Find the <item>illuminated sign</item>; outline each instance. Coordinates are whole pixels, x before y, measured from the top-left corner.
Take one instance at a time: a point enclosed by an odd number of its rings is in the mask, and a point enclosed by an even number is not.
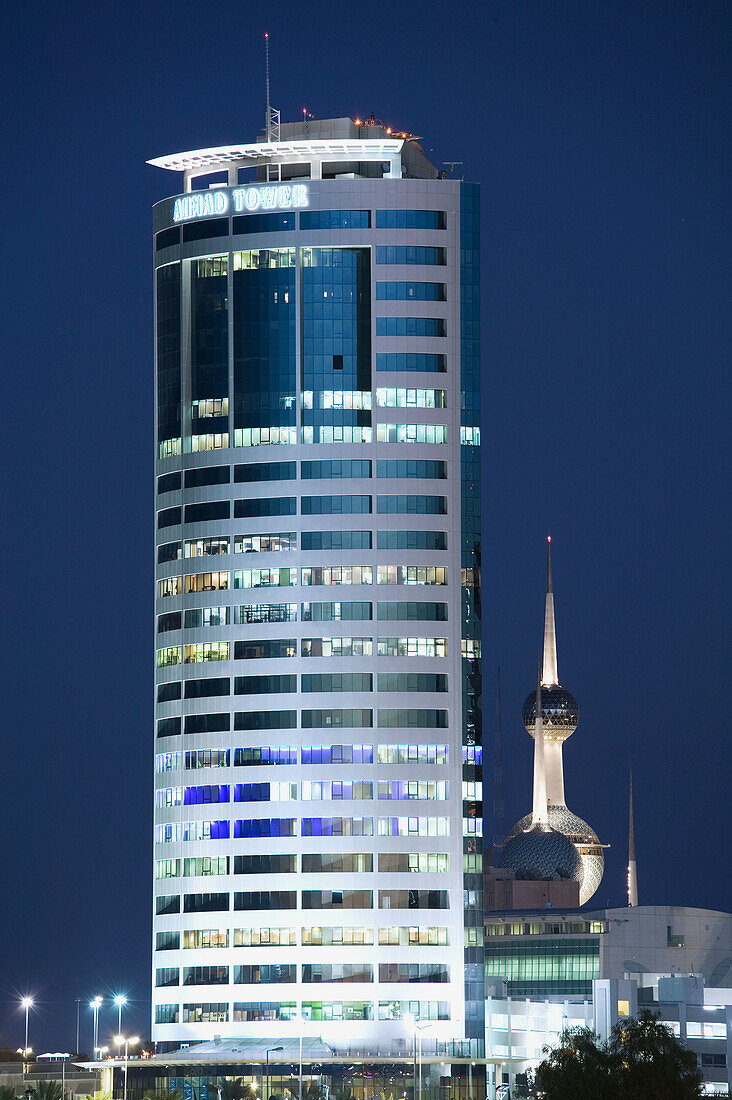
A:
[[[279,184],[258,187],[238,188],[230,192],[235,212],[253,212],[262,210],[285,209],[308,206],[308,187],[304,184]],[[173,222],[187,221],[194,218],[215,216],[225,214],[229,207],[229,194],[224,190],[213,189],[208,191],[195,192],[175,200],[173,214]]]

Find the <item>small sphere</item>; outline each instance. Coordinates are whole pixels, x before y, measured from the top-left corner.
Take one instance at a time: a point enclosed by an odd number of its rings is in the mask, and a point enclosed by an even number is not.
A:
[[[541,690],[543,731],[546,740],[565,740],[573,733],[579,723],[579,710],[577,702],[571,694],[559,685],[547,686],[542,685]],[[532,692],[525,700],[522,711],[522,720],[527,731],[533,738],[536,724],[536,692]]]
[[[515,832],[506,842],[503,852],[503,866],[514,871],[518,879],[541,880],[550,880],[557,876],[580,883],[582,871],[581,859],[574,845],[565,835],[547,826],[534,825],[525,831]]]

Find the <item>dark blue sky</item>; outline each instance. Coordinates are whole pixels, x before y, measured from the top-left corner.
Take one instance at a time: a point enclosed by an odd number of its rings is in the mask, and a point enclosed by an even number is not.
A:
[[[728,2],[503,0],[451,5],[424,0],[382,6],[284,0],[275,5],[128,0],[115,8],[77,0],[5,4],[0,19],[2,137],[4,429],[0,435],[4,540],[2,905],[0,909],[0,1044],[23,1042],[17,995],[29,990],[39,998],[29,1037],[36,1050],[74,1047],[76,997],[125,989],[136,1000],[129,1026],[148,1034],[152,724],[152,429],[151,204],[177,189],[177,177],[145,166],[146,159],[164,153],[254,139],[264,114],[263,31],[271,32],[273,101],[288,121],[306,107],[318,117],[368,114],[421,135],[433,161],[463,160],[465,177],[483,186],[485,739],[492,741],[494,668],[500,651],[503,679],[507,827],[530,808],[531,743],[520,725],[520,704],[532,685],[541,630],[545,534],[554,535],[560,678],[581,703],[581,725],[565,749],[567,800],[612,845],[597,902],[624,903],[628,753],[634,754],[640,901],[730,909],[730,460],[730,71],[732,11]],[[83,1010],[82,1045],[90,1047],[90,1011]],[[100,1036],[117,1029],[114,1016],[102,1013]]]

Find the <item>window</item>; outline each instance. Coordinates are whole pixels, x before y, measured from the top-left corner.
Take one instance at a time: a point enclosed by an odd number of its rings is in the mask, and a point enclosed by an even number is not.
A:
[[[179,1023],[179,1006],[174,1004],[168,1005],[157,1005],[155,1008],[155,1020],[156,1024],[174,1023]]]
[[[234,716],[234,730],[290,729],[296,727],[296,711],[289,710],[263,711],[252,712],[237,712]],[[242,758],[242,763],[249,762]],[[285,761],[272,761],[276,763]]]
[[[180,897],[177,895],[161,895],[156,898],[156,915],[168,915],[180,913]]]
[[[234,471],[234,482],[239,483],[247,483],[292,480],[296,478],[297,468],[295,462],[252,463],[235,465]]]
[[[318,567],[302,567],[302,586],[321,585],[371,585],[373,581],[373,566],[318,566]]]
[[[301,537],[302,550],[359,550],[372,548],[372,536],[370,531],[303,531]]]
[[[178,877],[180,874],[180,859],[163,859],[155,861],[155,878],[158,880]]]
[[[302,784],[302,800],[369,800],[373,798],[373,785],[372,781],[332,780],[304,780]]]
[[[379,836],[450,836],[448,817],[422,817],[412,816],[410,817],[382,817],[377,819],[377,831]]]
[[[182,759],[182,754],[179,750],[174,752],[168,752],[157,754],[155,759],[156,763],[155,770],[157,775],[158,774],[181,769]]]
[[[379,602],[377,606],[377,619],[387,621],[448,621],[448,605],[444,603],[405,601],[395,601],[393,602]]]
[[[181,227],[176,225],[163,230],[155,234],[155,247],[156,251],[173,246],[179,245],[181,237]]]
[[[307,603],[302,603],[302,621],[366,621],[372,619],[372,606],[369,602],[351,601],[342,602],[324,603],[319,602]]]
[[[169,950],[177,950],[180,946],[180,933],[177,931],[165,931],[156,933],[155,948],[156,951]]]
[[[377,352],[376,357],[376,372],[385,372],[389,371],[423,373],[444,373],[447,369],[447,357],[443,354],[421,353],[387,353]]]
[[[163,808],[181,805],[182,791],[180,786],[175,787],[158,789],[155,793],[155,804],[157,808]]]
[[[193,523],[224,519],[229,519],[230,515],[230,501],[213,501],[197,504],[190,504],[185,507],[185,523]]]
[[[229,432],[222,433],[208,433],[192,435],[191,440],[191,449],[193,453],[199,453],[229,448]],[[209,518],[222,518],[221,515]]]
[[[185,660],[185,664],[229,660],[230,652],[230,642],[207,642],[188,645],[184,646]]]
[[[447,873],[449,869],[449,856],[445,853],[380,853],[378,859],[378,872],[403,873]]]
[[[409,983],[447,983],[450,979],[449,967],[439,963],[392,963],[379,963],[379,982]]]
[[[372,638],[360,637],[356,638],[346,637],[327,638],[313,638],[301,640],[301,656],[306,657],[352,657],[371,656],[373,647]]]
[[[377,496],[377,513],[382,514],[432,514],[447,515],[447,497],[437,496],[396,495],[394,496]]]
[[[205,698],[230,695],[230,681],[228,677],[224,678],[215,678],[188,680],[185,681],[185,690],[184,695],[186,699],[191,698]]]
[[[230,543],[228,538],[222,537],[216,537],[212,538],[203,538],[190,540],[186,540],[184,548],[184,556],[187,558],[224,555],[230,553]]]
[[[228,893],[201,893],[197,894],[184,894],[184,913],[203,912],[229,911],[229,897]]]
[[[235,660],[268,659],[270,660],[297,656],[297,644],[296,639],[259,639],[261,640],[239,641],[235,642]]]
[[[228,484],[230,480],[230,466],[205,466],[185,471],[185,489],[221,484]],[[203,415],[198,405],[204,405],[204,402],[193,402],[196,407],[193,415]]]
[[[270,891],[262,891],[240,892],[234,894],[234,911],[279,909],[283,910],[297,908],[297,891],[272,890]]]
[[[379,909],[450,909],[449,893],[444,890],[409,890],[387,889],[379,891]]]
[[[420,926],[392,926],[379,929],[379,944],[395,946],[407,945],[414,946],[446,946],[449,942],[448,931],[446,927],[418,925]]]
[[[297,836],[297,819],[291,818],[269,818],[265,819],[247,819],[234,821],[234,839],[240,839],[272,837]]]
[[[234,552],[238,554],[243,553],[274,552],[297,550],[297,536],[295,532],[287,532],[285,533],[240,535],[235,537],[234,544]]]
[[[180,716],[158,720],[157,727],[157,737],[160,738],[171,736],[178,736],[181,732],[181,721]],[[178,683],[177,687],[181,687]]]
[[[399,478],[445,479],[447,475],[447,463],[442,461],[426,460],[379,460],[377,464],[377,477],[382,478]]]
[[[305,853],[302,857],[302,871],[310,873],[369,872],[373,871],[373,855],[369,853]]]
[[[447,407],[447,393],[445,389],[380,388],[376,390],[376,403],[378,407],[385,407],[443,409]]]
[[[373,836],[373,818],[365,817],[313,817],[302,819],[302,836]]]
[[[189,786],[185,788],[183,803],[185,805],[194,805],[224,803],[228,803],[230,799],[230,788],[228,784],[206,784],[202,785]]]
[[[376,427],[376,438],[379,443],[390,443],[447,444],[447,425],[424,423],[417,424],[407,423],[396,423],[379,422]]]
[[[243,855],[234,857],[234,874],[268,874],[291,873],[296,872],[297,857],[293,854],[272,854],[270,855]]]
[[[386,728],[448,728],[448,712],[444,710],[412,709],[379,709],[378,714],[378,726]]]
[[[297,764],[297,746],[253,746],[234,749],[234,766],[254,766],[291,765]],[[293,714],[293,727],[295,714],[294,712],[278,712]]]
[[[373,981],[373,968],[370,964],[346,963],[304,963],[302,969],[302,983],[336,983],[341,982],[360,983]]]
[[[229,614],[230,610],[228,606],[217,606],[211,607],[187,609],[185,612],[184,622],[186,628],[199,628],[218,627],[228,625],[230,620]]]
[[[282,1020],[292,1020],[297,1018],[297,1002],[264,1002],[258,1001],[249,1003],[245,1002],[235,1002],[233,1006],[233,1018],[235,1022],[269,1021]]]
[[[372,945],[374,941],[374,932],[373,928],[361,926],[315,926],[302,928],[301,937],[303,946],[324,946],[337,945],[341,946],[360,945]]]
[[[296,249],[292,247],[282,247],[284,248],[256,249],[233,253],[233,259],[234,272],[254,269],[274,269],[292,267],[296,267]]]
[[[424,246],[376,245],[376,263],[394,265],[419,265],[426,266],[446,264],[446,248]]]
[[[309,210],[300,212],[300,230],[326,229],[347,229],[370,228],[370,210]]]
[[[261,928],[239,928],[233,930],[233,947],[292,946],[296,946],[297,942],[296,929],[291,927],[274,928],[265,927]]]
[[[373,1016],[373,1007],[371,1002],[352,1002],[329,1001],[325,1002],[303,1001],[302,1006],[303,1019],[318,1021],[343,1020],[371,1020]]]
[[[234,432],[234,447],[243,447],[282,444],[295,444],[297,440],[297,431],[296,427],[278,426],[274,425],[266,427],[236,428]]]
[[[195,857],[185,858],[183,862],[184,867],[183,872],[183,877],[194,877],[227,875],[229,872],[229,861],[227,856],[219,857]]]
[[[397,209],[393,210],[377,210],[375,217],[375,228],[444,230],[446,226],[446,215],[444,211],[424,210],[412,210]]]
[[[295,211],[276,213],[264,213],[233,216],[233,234],[252,234],[266,232],[280,232],[295,229]]]
[[[354,909],[373,909],[373,891],[369,890],[302,890],[302,909],[329,909],[333,908]]]
[[[185,594],[221,590],[227,590],[229,587],[229,571],[217,571],[213,572],[194,574],[189,574],[185,576]]]
[[[227,818],[218,820],[197,820],[182,823],[182,842],[194,842],[206,840],[214,840],[229,839],[230,833],[230,824]]]
[[[241,605],[234,608],[234,624],[272,623],[279,622],[297,622],[297,604],[253,604],[251,605]]]
[[[447,568],[442,566],[398,566],[378,565],[377,570],[377,584],[431,585],[445,585],[447,581]]]
[[[234,518],[249,518],[292,515],[296,515],[296,500],[292,497],[282,497],[278,498],[253,498],[234,501]]]
[[[448,688],[448,678],[446,674],[439,674],[408,672],[410,673],[379,673],[377,690],[384,692],[446,692]]]
[[[373,676],[369,673],[324,673],[320,674],[302,674],[302,693],[319,692],[371,692],[373,688]]]
[[[302,764],[330,764],[373,763],[373,746],[369,745],[331,745],[301,746]]]
[[[377,655],[392,657],[447,657],[447,638],[420,638],[398,637],[386,637],[377,639]]]
[[[158,547],[157,556],[157,560],[158,564],[162,564],[180,559],[181,555],[181,542],[170,542],[172,543],[163,544]]]
[[[180,664],[181,662],[181,646],[175,646],[173,647],[168,647],[157,650],[157,667],[162,668]]]
[[[234,973],[234,984],[241,984],[281,984],[293,983],[297,981],[297,964],[272,964],[254,963],[236,967]]]
[[[302,710],[301,715],[301,725],[303,729],[310,728],[369,728],[373,726],[373,712],[369,709],[319,709],[315,710]],[[327,750],[335,751],[342,748],[344,753],[349,746],[319,746],[318,750],[324,754]],[[332,756],[330,761],[314,759],[306,760],[303,754],[302,763],[337,762],[350,762],[345,759],[339,761]],[[370,746],[360,746],[364,754]],[[315,753],[317,747],[313,746],[311,751]],[[352,746],[354,753],[359,746]],[[370,762],[364,758],[361,762]],[[307,747],[303,747],[304,755]]]
[[[437,282],[400,281],[376,282],[376,300],[419,301],[446,301],[446,283]]]
[[[184,941],[183,945],[184,949],[228,948],[229,944],[229,933],[227,929],[196,929],[183,931]]]
[[[371,497],[364,495],[352,495],[350,496],[337,496],[305,497],[301,498],[301,515],[338,514],[370,514],[372,510]]]
[[[184,753],[185,770],[198,770],[202,768],[217,767],[228,767],[230,758],[229,749],[203,749],[188,751]],[[189,717],[199,718],[208,717],[207,715],[198,715]],[[220,717],[229,718],[228,714]]]
[[[376,336],[382,336],[442,337],[446,337],[446,320],[442,318],[411,316],[407,317],[376,317]]]
[[[227,1022],[229,1018],[229,1008],[227,1003],[205,1003],[201,1004],[183,1004],[183,1023],[218,1023]]]
[[[446,800],[449,796],[449,782],[445,780],[379,780],[377,786],[377,796],[379,800]]]
[[[311,479],[358,478],[371,478],[372,464],[370,460],[353,459],[355,460],[337,460],[305,461],[301,462],[301,476],[302,480]]]
[[[191,401],[191,415],[194,421],[198,420],[225,417],[229,414],[229,398],[224,396],[219,398],[208,398]],[[215,480],[209,481],[186,481],[186,488],[195,485],[229,483],[229,467],[222,467],[208,468],[204,467],[200,470],[214,469],[220,473],[209,475],[205,472],[189,471],[190,475],[203,477],[212,476]]]
[[[179,506],[165,509],[159,511],[157,515],[157,526],[159,530],[163,529],[170,526],[181,524],[181,510]]]
[[[233,576],[233,583],[234,589],[245,589],[252,588],[294,586],[298,584],[298,567],[271,567],[269,568],[235,570]]]
[[[183,243],[218,237],[224,237],[228,235],[228,229],[229,223],[228,218],[221,218],[219,219],[210,219],[197,222],[191,222],[182,226],[183,236]]]
[[[182,591],[181,580],[181,576],[173,576],[158,581],[157,592],[158,598],[165,598],[180,595]]]
[[[239,676],[235,678],[235,691],[236,695],[279,693],[289,693],[297,691],[297,675],[262,675],[260,676]]]
[[[420,744],[385,744],[377,746],[377,763],[382,764],[448,764],[448,745]]]
[[[240,802],[291,801],[297,800],[297,783],[279,782],[237,783],[234,787],[234,802]]]

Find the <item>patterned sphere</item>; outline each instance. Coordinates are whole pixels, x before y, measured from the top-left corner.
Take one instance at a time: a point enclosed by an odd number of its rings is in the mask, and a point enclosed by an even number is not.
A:
[[[565,740],[573,733],[579,723],[579,710],[577,702],[571,694],[559,685],[546,687],[542,685],[541,690],[543,733],[547,740]],[[536,692],[532,692],[525,700],[522,711],[522,720],[527,731],[533,738],[536,724]]]
[[[564,834],[550,827],[535,825],[518,833],[515,828],[503,849],[503,865],[515,872],[517,878],[535,880],[539,879],[550,880],[557,876],[577,882],[581,880],[581,860],[576,848]]]
[[[604,853],[596,833],[584,820],[569,810],[566,806],[550,805],[548,809],[549,823],[552,828],[562,833],[575,845],[580,847],[580,858],[582,866],[582,874],[580,880],[580,905],[585,904],[597,891],[604,873]],[[507,840],[525,832],[531,825],[532,815],[528,814],[517,823],[508,835]]]

